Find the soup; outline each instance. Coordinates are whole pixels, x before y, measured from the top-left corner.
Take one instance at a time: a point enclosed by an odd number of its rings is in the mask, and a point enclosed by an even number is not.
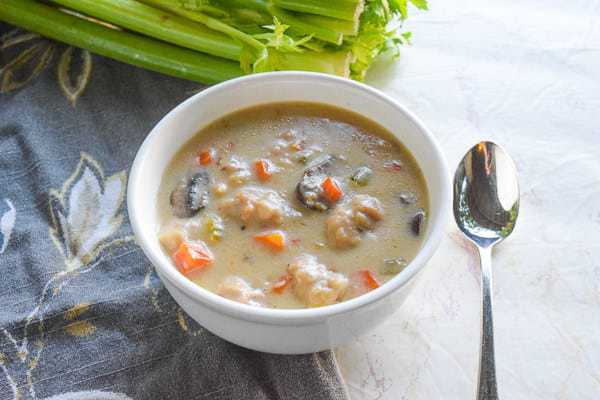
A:
[[[178,270],[201,287],[235,301],[259,307],[286,308],[318,307],[338,303],[376,289],[401,271],[416,255],[423,241],[428,207],[427,189],[420,169],[411,154],[383,127],[355,113],[322,104],[308,103],[272,103],[234,112],[206,126],[178,152],[164,173],[157,200],[161,226],[158,236],[163,249]]]

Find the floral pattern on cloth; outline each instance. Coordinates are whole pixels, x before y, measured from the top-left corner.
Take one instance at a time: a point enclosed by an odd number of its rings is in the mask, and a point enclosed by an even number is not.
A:
[[[26,317],[21,337],[15,336],[5,328],[0,331],[12,348],[8,351],[0,353],[0,366],[10,387],[15,400],[37,398],[32,374],[39,362],[46,343],[45,315],[49,305],[62,289],[74,276],[84,273],[97,266],[101,254],[111,247],[117,246],[132,240],[131,236],[112,238],[123,222],[123,216],[120,211],[125,193],[126,179],[124,170],[106,179],[97,162],[86,154],[82,154],[75,171],[64,184],[61,190],[50,190],[49,207],[51,217],[50,236],[64,258],[64,270],[58,272],[51,277],[45,285],[37,303]],[[88,321],[76,321],[84,309],[90,308],[88,304],[80,304],[65,312],[65,319],[73,322],[65,326],[65,331],[73,336],[86,336],[95,332],[95,327]],[[16,210],[10,201],[5,199],[9,209],[0,219],[0,228],[3,240],[0,253],[4,251],[9,244],[11,234],[16,218]],[[64,399],[130,399],[122,394],[92,391],[72,393],[50,397],[55,400]]]
[[[223,341],[198,325],[174,302],[132,236],[125,205],[127,170],[146,134],[162,116],[196,89],[198,85],[157,74],[98,56],[94,57],[94,79],[90,81],[91,62],[86,55],[0,23],[0,86],[0,171],[0,290],[0,400],[55,400],[196,399],[275,399],[300,398],[345,400],[347,396],[332,352],[295,356],[282,356],[253,352]],[[56,76],[48,66],[66,63],[73,96],[68,102],[56,87]],[[84,88],[87,96],[79,97]]]
[[[9,199],[4,199],[5,204],[9,209],[3,213],[0,218],[0,255],[5,251],[11,236],[15,221],[16,215],[16,211],[12,203]]]
[[[65,97],[74,105],[86,88],[90,78],[92,69],[92,56],[88,51],[69,46],[65,46],[37,34],[17,29],[13,29],[0,37],[0,60],[5,59],[4,64],[0,69],[0,93],[6,93],[18,90],[33,81],[45,70],[53,65],[53,61],[57,58],[56,69],[56,75],[59,86]]]
[[[51,216],[51,223],[50,234],[55,244],[65,259],[66,273],[77,270],[84,266],[93,267],[94,261],[102,250],[111,246],[118,246],[121,242],[133,239],[130,237],[113,239],[113,235],[119,228],[123,221],[123,216],[120,212],[126,189],[126,173],[122,171],[105,179],[99,166],[88,154],[82,154],[81,159],[74,173],[64,184],[60,191],[50,190],[49,208]]]

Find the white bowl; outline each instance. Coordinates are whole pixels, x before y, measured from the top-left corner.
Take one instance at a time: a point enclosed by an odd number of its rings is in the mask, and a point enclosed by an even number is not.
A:
[[[181,307],[202,326],[224,339],[244,347],[265,352],[291,354],[321,351],[353,340],[379,324],[397,308],[409,293],[417,275],[436,250],[442,236],[451,203],[450,180],[444,157],[434,137],[415,116],[394,100],[377,90],[362,84],[328,75],[303,72],[276,72],[248,76],[218,84],[195,95],[173,109],[155,126],[139,149],[131,170],[128,189],[128,213],[138,242],[170,293]],[[259,104],[283,101],[301,101],[325,103],[356,112],[381,124],[403,143],[415,157],[423,172],[429,189],[430,207],[424,243],[416,258],[399,274],[376,290],[342,303],[319,308],[295,310],[256,308],[226,299],[200,287],[180,274],[161,249],[157,237],[159,224],[156,206],[156,199],[163,172],[177,151],[204,126],[231,112]]]

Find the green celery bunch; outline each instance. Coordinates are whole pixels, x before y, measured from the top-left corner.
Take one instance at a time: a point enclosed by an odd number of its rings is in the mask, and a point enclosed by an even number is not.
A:
[[[338,0],[332,1],[310,0],[53,0],[47,1],[27,0],[2,0],[0,20],[82,48],[135,65],[204,83],[212,83],[249,73],[284,70],[303,70],[327,73],[362,80],[373,61],[383,52],[390,51],[397,55],[399,46],[410,42],[410,32],[402,32],[402,23],[408,16],[408,3],[420,9],[427,9],[426,0]]]

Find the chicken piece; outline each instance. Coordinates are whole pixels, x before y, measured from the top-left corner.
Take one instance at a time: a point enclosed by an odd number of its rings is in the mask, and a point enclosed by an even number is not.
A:
[[[329,243],[335,247],[340,248],[347,248],[355,246],[361,241],[360,232],[355,225],[352,216],[352,210],[344,206],[338,206],[326,220],[326,235]]]
[[[293,130],[286,130],[278,134],[279,137],[287,141],[290,141],[296,139],[296,132]]]
[[[233,186],[240,186],[246,183],[251,180],[252,176],[252,174],[249,170],[243,169],[245,170],[240,170],[231,174],[228,179],[229,183]]]
[[[382,206],[378,199],[368,195],[356,195],[352,200],[336,207],[332,214],[326,219],[326,233],[329,243],[335,247],[340,248],[347,248],[355,246],[361,241],[361,232],[373,230],[377,222],[381,220],[385,214]]]
[[[285,155],[288,146],[288,142],[284,140],[278,139],[274,141],[274,142],[270,147],[269,151],[270,155],[274,156],[278,156]]]
[[[354,220],[359,227],[366,230],[370,230],[374,228],[376,222],[381,220],[384,215],[384,211],[380,202],[377,198],[367,195],[357,195],[351,200],[351,205],[353,212],[353,216]]]
[[[266,297],[263,291],[252,287],[243,278],[236,276],[227,276],[217,288],[217,293],[221,296],[237,302],[253,306],[265,307]]]
[[[247,162],[235,156],[231,156],[229,159],[221,164],[221,170],[222,170],[228,173],[231,173],[246,169],[246,170],[250,168]]]
[[[224,162],[221,166],[221,170],[229,173],[229,183],[234,186],[238,186],[243,184],[247,182],[252,178],[252,174],[249,167],[249,164],[245,161],[235,156],[231,156],[228,161]]]
[[[202,220],[198,218],[193,218],[184,222],[180,221],[176,221],[171,223],[161,231],[158,237],[159,241],[165,250],[170,254],[171,254],[177,250],[182,242],[188,240],[201,240],[203,231],[202,226]]]
[[[214,194],[218,196],[222,196],[225,195],[228,189],[227,185],[225,183],[221,182],[214,184],[211,189]]]
[[[160,243],[167,252],[171,254],[177,250],[182,242],[185,240],[185,234],[184,230],[176,227],[172,227],[174,228],[167,229],[161,233],[160,233],[158,238]]]
[[[229,216],[239,219],[246,224],[255,223],[262,225],[278,225],[282,223],[285,217],[297,217],[302,215],[295,210],[274,190],[252,187],[247,187],[238,190],[232,198],[222,201],[219,207],[220,211]]]
[[[205,217],[203,218],[194,218],[184,223],[183,228],[187,239],[196,240],[202,240],[205,231],[203,222]]]
[[[318,307],[333,304],[343,296],[348,286],[348,279],[342,274],[328,270],[326,266],[318,262],[315,256],[307,254],[302,254],[295,259],[288,267],[288,271],[292,276],[292,282],[295,295],[307,305],[310,307]]]

